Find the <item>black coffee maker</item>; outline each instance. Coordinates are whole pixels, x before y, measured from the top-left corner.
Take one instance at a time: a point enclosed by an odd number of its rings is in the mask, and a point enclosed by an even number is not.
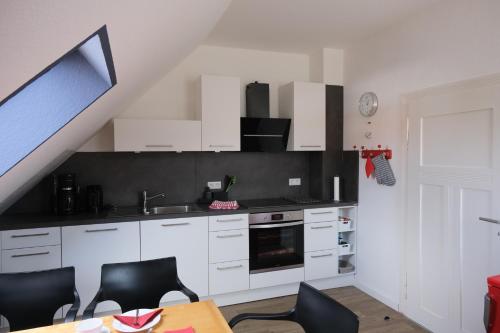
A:
[[[76,177],[74,173],[69,173],[67,174],[62,174],[58,176],[57,204],[57,210],[59,215],[69,215],[74,214],[77,210],[77,200],[79,192],[79,187],[76,183]]]

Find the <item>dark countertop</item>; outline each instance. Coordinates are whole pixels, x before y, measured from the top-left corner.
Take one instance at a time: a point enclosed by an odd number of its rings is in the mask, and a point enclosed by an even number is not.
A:
[[[242,213],[252,213],[281,211],[314,208],[337,207],[357,205],[357,202],[340,202],[322,201],[322,202],[306,204],[289,204],[281,206],[277,206],[261,208],[250,208],[242,207],[236,210],[214,210],[208,209],[208,205],[197,205],[201,208],[199,212],[180,213],[176,213],[157,215],[143,215],[139,208],[135,207],[121,207],[108,211],[97,214],[86,213],[82,213],[69,216],[59,216],[39,214],[4,215],[0,216],[0,231],[5,230],[69,226],[137,221],[164,219],[181,218],[201,216],[226,215]]]

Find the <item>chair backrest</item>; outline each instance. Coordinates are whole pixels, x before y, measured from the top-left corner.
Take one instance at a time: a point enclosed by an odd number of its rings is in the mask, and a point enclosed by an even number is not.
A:
[[[294,320],[302,326],[306,333],[358,333],[359,321],[356,314],[330,297],[316,289],[306,283],[302,282],[300,285],[294,316]]]
[[[165,294],[171,291],[183,291],[184,287],[178,277],[175,257],[145,261],[113,264],[106,264],[102,266],[101,277],[101,294],[99,302],[110,300],[117,302],[120,306],[123,313],[138,308],[154,308],[158,307],[161,299]]]
[[[75,288],[75,272],[74,267],[67,267],[65,268],[25,273],[8,273],[0,274],[0,314],[7,318],[11,331],[27,329],[42,326],[52,325],[55,313],[61,306],[78,302],[79,306],[79,298]]]

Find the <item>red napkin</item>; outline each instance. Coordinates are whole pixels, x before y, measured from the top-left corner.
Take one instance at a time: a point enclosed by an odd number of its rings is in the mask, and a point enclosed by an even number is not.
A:
[[[375,167],[372,161],[370,156],[369,155],[366,159],[365,171],[366,173],[367,178],[369,178],[371,174],[375,171]]]
[[[114,315],[113,317],[122,323],[130,327],[137,329],[141,328],[150,322],[158,315],[163,311],[163,309],[160,309],[153,311],[143,315],[140,315],[137,320],[137,324],[135,324],[136,319],[135,316],[128,316]]]
[[[163,332],[166,333],[195,333],[195,331],[192,327],[188,327],[188,328],[174,330],[170,330]]]

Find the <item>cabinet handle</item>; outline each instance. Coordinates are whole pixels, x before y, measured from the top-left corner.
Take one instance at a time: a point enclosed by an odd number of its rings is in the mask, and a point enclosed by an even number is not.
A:
[[[210,144],[209,147],[214,148],[227,148],[234,147],[234,145],[226,145],[222,144],[220,145],[216,145]]]
[[[311,259],[312,258],[328,257],[333,256],[333,254],[331,253],[327,254],[317,255],[311,255]]]
[[[332,225],[329,225],[325,226],[318,226],[314,227],[316,226],[311,226],[311,229],[322,229],[333,228],[333,226]]]
[[[12,234],[11,238],[19,238],[30,237],[47,236],[49,235],[49,232],[44,233],[29,234],[13,235]]]
[[[300,145],[301,148],[319,148],[322,146],[320,145]]]
[[[173,145],[171,144],[146,144],[145,147],[148,148],[173,148]]]
[[[217,270],[227,270],[241,268],[244,266],[241,264],[239,265],[230,266],[224,267],[217,267]]]
[[[479,217],[479,220],[486,222],[494,223],[496,224],[500,224],[500,221],[495,219],[483,217]]]
[[[85,232],[90,233],[97,232],[101,232],[116,231],[119,229],[117,228],[109,228],[105,229],[93,229],[85,230]]]
[[[227,235],[218,235],[215,237],[223,239],[226,238],[231,238],[240,237],[244,235],[241,233],[237,234]]]
[[[23,254],[11,255],[12,258],[16,258],[25,257],[34,256],[45,255],[50,254],[50,251],[48,251],[44,252],[32,253],[27,254]]]
[[[177,223],[167,224],[163,224],[160,226],[164,227],[179,226],[188,225],[191,223],[187,222],[182,222],[184,223]]]
[[[317,215],[328,214],[333,214],[333,211],[326,211],[322,212],[312,212],[309,214],[313,215]]]
[[[241,221],[244,219],[240,218],[235,218],[237,219],[230,219],[222,220],[218,219],[215,221],[220,222],[234,222]]]

